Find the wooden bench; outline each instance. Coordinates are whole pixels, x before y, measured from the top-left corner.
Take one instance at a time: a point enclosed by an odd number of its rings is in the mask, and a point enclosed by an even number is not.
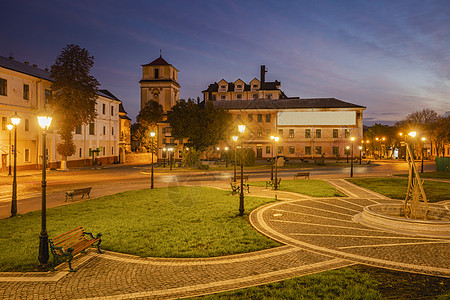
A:
[[[243,175],[243,180],[247,182],[248,182],[249,176],[250,175]],[[236,181],[239,182],[241,178],[241,176],[239,175],[236,176]],[[234,177],[229,178],[231,179],[231,182],[234,182]]]
[[[310,172],[298,172],[298,174],[297,172],[295,176],[294,174],[294,179],[298,179],[300,177],[305,177],[306,180],[306,178],[309,179],[310,177]]]
[[[72,267],[71,262],[74,256],[79,253],[83,252],[84,253],[86,249],[96,243],[97,248],[99,253],[103,253],[100,249],[101,239],[102,234],[99,232],[95,238],[92,233],[85,232],[83,226],[81,226],[76,228],[57,236],[53,238],[49,239],[49,243],[51,251],[53,255],[53,261],[52,268],[54,271],[56,266],[61,262],[68,258],[69,267],[71,271],[75,271]]]
[[[270,181],[266,181],[266,188],[270,186],[272,187],[274,186],[274,182],[276,181],[272,180]],[[281,178],[279,178],[277,183],[277,187],[280,186]]]
[[[240,192],[240,184],[236,182],[234,182],[230,183],[230,184],[232,191],[232,195],[237,194],[241,193]],[[243,184],[243,188],[245,192],[246,189],[248,193],[250,193],[249,190],[249,184]]]
[[[83,199],[86,194],[90,199],[90,194],[92,187],[87,187],[89,188],[83,188],[75,189],[71,191],[67,191],[65,194],[66,198],[66,203],[69,196],[72,200],[73,202],[73,197],[75,196],[82,195],[82,197]]]

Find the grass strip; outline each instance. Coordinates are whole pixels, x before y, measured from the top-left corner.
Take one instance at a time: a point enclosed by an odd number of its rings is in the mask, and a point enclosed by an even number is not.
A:
[[[431,299],[450,299],[450,278],[424,275],[390,270],[362,265],[355,266],[304,276],[264,285],[217,294],[194,298],[204,300],[227,299],[330,299]]]
[[[278,246],[278,243],[257,233],[248,223],[248,212],[273,200],[267,198],[245,197],[245,210],[246,214],[243,218],[238,215],[239,196],[230,196],[230,192],[204,187],[175,187],[161,189],[132,191],[48,209],[47,216],[47,229],[50,238],[81,225],[89,232],[103,234],[102,249],[146,257],[208,257],[250,252]],[[32,270],[37,264],[40,227],[40,211],[29,213],[12,218],[0,220],[0,271],[23,270]]]
[[[418,175],[422,178],[439,179],[450,179],[450,172],[439,172],[435,171],[433,172],[427,172],[421,173]],[[408,174],[406,173],[404,174],[397,174],[394,176],[404,177],[408,177]]]
[[[287,191],[306,195],[314,197],[341,197],[346,196],[328,183],[322,180],[312,179],[298,179],[296,180],[282,180],[278,189],[282,191]],[[267,186],[265,181],[258,181],[256,182],[251,182],[250,185],[263,187]]]
[[[407,187],[408,183],[408,179],[387,177],[382,178],[364,178],[346,179],[355,184],[394,199],[404,199],[406,195]],[[450,183],[433,181],[424,181],[423,185],[425,193],[429,202],[433,203],[446,200],[450,200]]]

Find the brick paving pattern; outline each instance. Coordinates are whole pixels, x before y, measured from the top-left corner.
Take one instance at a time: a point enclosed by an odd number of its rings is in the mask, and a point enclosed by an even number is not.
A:
[[[187,259],[140,258],[136,256],[110,252],[100,255],[92,251],[73,260],[78,272],[67,272],[67,264],[62,264],[56,272],[40,273],[0,273],[0,299],[170,299],[207,294],[247,287],[361,263],[398,270],[450,277],[450,239],[408,236],[366,227],[353,221],[352,217],[361,212],[365,205],[395,201],[361,188],[342,180],[337,179],[328,181],[350,197],[314,198],[281,191],[252,187],[250,196],[276,197],[279,201],[261,207],[251,213],[250,220],[253,226],[262,233],[286,245],[252,253],[213,258]],[[214,187],[227,189],[226,184],[219,184]]]

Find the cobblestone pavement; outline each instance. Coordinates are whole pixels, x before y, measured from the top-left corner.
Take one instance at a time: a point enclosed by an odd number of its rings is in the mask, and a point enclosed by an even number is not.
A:
[[[251,213],[250,221],[257,230],[285,244],[284,246],[252,253],[213,258],[193,259],[176,259],[142,258],[135,256],[109,252],[100,255],[93,251],[76,258],[73,263],[78,272],[69,272],[66,264],[61,264],[56,272],[36,273],[0,273],[0,299],[169,299],[207,294],[252,286],[361,263],[393,269],[450,277],[450,239],[414,237],[369,228],[352,221],[352,217],[362,211],[363,207],[370,204],[395,201],[375,193],[360,188],[343,180],[329,180],[329,182],[350,197],[314,198],[292,193],[261,188],[252,187],[250,195],[277,198],[279,201],[261,207]],[[227,184],[214,184],[218,188],[227,189]]]

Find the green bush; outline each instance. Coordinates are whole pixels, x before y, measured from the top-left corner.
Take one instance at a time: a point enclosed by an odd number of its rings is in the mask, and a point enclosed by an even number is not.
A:
[[[194,149],[191,149],[187,150],[183,150],[182,157],[182,163],[187,167],[193,167],[197,165],[198,165],[200,158],[200,151],[198,151]]]
[[[207,164],[198,164],[197,167],[199,170],[209,170],[209,165]]]

